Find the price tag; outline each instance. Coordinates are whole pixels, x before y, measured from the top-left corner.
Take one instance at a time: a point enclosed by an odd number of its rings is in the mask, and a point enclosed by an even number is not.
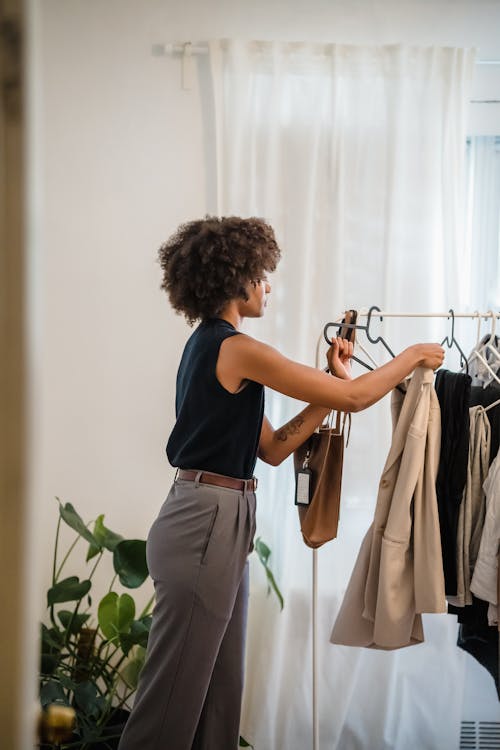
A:
[[[307,468],[303,468],[298,471],[296,484],[295,505],[309,506],[311,499],[311,478],[312,474],[311,470]]]

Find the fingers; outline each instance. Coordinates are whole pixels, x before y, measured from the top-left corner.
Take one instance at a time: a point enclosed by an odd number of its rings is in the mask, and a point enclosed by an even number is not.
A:
[[[333,346],[334,342],[338,348],[338,355],[340,359],[344,360],[353,357],[353,343],[341,337],[337,337],[331,341]]]
[[[328,370],[334,376],[343,379],[351,379],[351,370],[349,358],[352,354],[352,344],[345,339],[338,337],[331,339],[331,345],[327,352]]]
[[[445,350],[441,345],[436,343],[437,344],[431,345],[433,349],[432,355],[435,363],[437,363],[435,369],[443,364],[444,359],[445,355]]]
[[[436,343],[437,344],[424,344],[425,352],[426,356],[424,358],[423,366],[428,367],[435,370],[442,366],[445,356],[445,350],[441,345]]]
[[[336,338],[332,338],[331,342],[330,347],[327,353],[327,357],[335,357],[339,356],[339,340]]]
[[[445,356],[445,350],[439,344],[438,359],[438,363],[436,368],[433,369],[437,369],[442,366]]]

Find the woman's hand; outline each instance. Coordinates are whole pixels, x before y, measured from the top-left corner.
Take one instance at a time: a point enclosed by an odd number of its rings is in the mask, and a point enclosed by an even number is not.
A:
[[[338,337],[332,339],[332,343],[327,353],[328,366],[331,374],[339,378],[348,380],[352,380],[351,365],[350,360],[353,354],[353,344],[346,339]]]
[[[442,346],[436,343],[425,343],[423,344],[416,344],[409,348],[414,349],[418,354],[420,358],[419,362],[420,366],[431,368],[433,370],[438,369],[443,363],[445,352]]]

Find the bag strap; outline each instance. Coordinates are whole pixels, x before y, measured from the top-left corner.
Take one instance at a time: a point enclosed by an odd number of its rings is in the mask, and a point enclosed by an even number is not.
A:
[[[319,485],[322,479],[325,469],[330,447],[332,433],[330,430],[328,433],[328,444],[327,448],[324,453],[323,463],[322,464],[317,481],[318,486]]]
[[[351,417],[351,413],[347,413],[348,421],[348,430],[347,437],[345,445],[347,447],[349,443],[350,434],[351,430],[351,426],[352,422]],[[344,424],[345,426],[345,418],[344,420]],[[343,432],[344,430],[344,426],[343,427]]]
[[[346,417],[348,417],[348,430],[346,444],[346,448],[349,441],[352,419],[351,421],[351,414],[338,411],[336,413],[335,427],[333,428],[332,417],[334,410],[332,409],[327,416],[321,426],[329,427],[334,429],[337,434],[344,434]],[[347,323],[356,322],[357,316],[357,311],[353,309],[345,311],[341,323]],[[315,362],[316,369],[320,369],[319,356],[320,358],[320,347],[323,340],[323,333],[321,333],[317,340]],[[350,339],[354,344],[356,331],[355,329],[350,329],[351,333]],[[342,428],[341,425],[341,419],[342,421]]]
[[[350,434],[352,421],[351,417],[351,413],[347,412],[343,412],[337,411],[337,414],[335,424],[335,433],[338,434],[343,435],[345,431],[345,426],[346,420],[348,423],[348,427],[346,443],[346,448],[349,443]]]

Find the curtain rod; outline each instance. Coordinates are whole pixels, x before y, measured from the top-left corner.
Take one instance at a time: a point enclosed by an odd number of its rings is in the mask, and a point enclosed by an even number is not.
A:
[[[190,42],[184,43],[158,43],[152,45],[152,54],[155,56],[162,56],[167,55],[189,53],[187,54],[201,55],[208,54],[209,48],[207,44],[194,44]],[[474,64],[481,65],[500,65],[500,60],[476,60]]]
[[[193,60],[193,55],[207,55],[209,51],[208,45],[204,44],[192,44],[190,41],[182,44],[177,43],[157,43],[152,45],[152,56],[172,56],[177,55],[182,57],[182,88],[188,90],[192,89],[194,75]],[[500,99],[490,99],[488,100],[469,100],[473,104],[500,104]],[[476,65],[500,65],[500,60],[477,60]]]

